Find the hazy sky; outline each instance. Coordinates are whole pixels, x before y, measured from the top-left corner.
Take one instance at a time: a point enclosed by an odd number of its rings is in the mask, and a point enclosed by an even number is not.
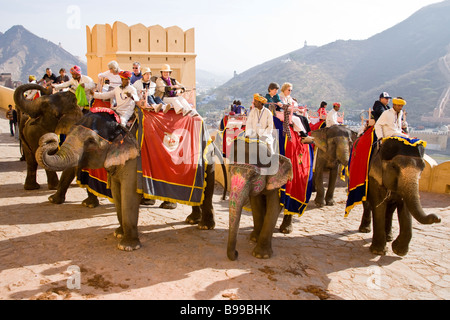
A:
[[[391,27],[407,18],[422,7],[442,1],[436,0],[248,0],[146,0],[119,1],[71,0],[35,0],[7,1],[1,0],[2,17],[0,21],[0,32],[4,32],[14,25],[21,25],[38,36],[56,43],[61,43],[63,48],[75,55],[85,58],[86,50],[86,24],[92,28],[95,24],[112,24],[116,21],[121,21],[130,26],[139,23],[149,26],[158,24],[165,28],[176,25],[184,30],[195,28],[197,63],[197,68],[213,72],[219,72],[231,76],[234,71],[242,72],[256,65],[303,47],[305,41],[310,45],[322,45],[338,40],[360,40],[368,38]]]

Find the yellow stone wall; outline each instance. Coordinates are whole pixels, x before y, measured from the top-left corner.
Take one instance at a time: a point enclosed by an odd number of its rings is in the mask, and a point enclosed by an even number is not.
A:
[[[159,25],[155,25],[147,27],[140,23],[130,26],[116,20],[112,26],[108,24],[97,24],[92,27],[86,26],[87,51],[86,55],[87,59],[88,75],[97,83],[99,73],[108,70],[107,64],[113,60],[117,61],[121,69],[132,71],[132,62],[139,61],[142,67],[150,67],[153,76],[159,76],[162,64],[169,64],[173,71],[172,76],[182,83],[188,89],[195,89],[195,33],[193,28],[185,31],[177,26],[165,28]]]

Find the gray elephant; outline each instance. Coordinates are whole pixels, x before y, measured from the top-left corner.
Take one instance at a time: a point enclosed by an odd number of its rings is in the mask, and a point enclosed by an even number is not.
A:
[[[119,225],[114,234],[117,238],[121,239],[118,245],[119,249],[126,251],[132,251],[141,247],[137,228],[139,211],[142,194],[137,192],[137,179],[138,157],[140,150],[136,137],[136,129],[128,132],[108,113],[89,113],[82,118],[73,128],[57,152],[58,146],[55,134],[49,134],[42,137],[36,156],[40,165],[51,170],[58,171],[73,167],[97,169],[103,167],[107,170],[109,183],[117,214]],[[194,207],[192,213],[188,218],[192,220],[200,219],[199,229],[213,229],[215,225],[212,198],[214,190],[214,167],[212,159],[209,159],[206,169],[206,187],[204,191],[204,200],[201,207]]]
[[[279,154],[271,154],[267,147],[264,143],[252,143],[239,140],[235,140],[230,157],[230,171],[231,183],[229,201],[229,232],[227,250],[227,255],[230,260],[236,260],[238,256],[236,249],[237,237],[242,209],[250,201],[254,224],[254,229],[250,238],[257,243],[253,251],[253,255],[258,258],[269,258],[273,255],[272,244],[272,238],[276,222],[281,210],[279,188],[292,178],[292,165],[289,159]]]
[[[37,84],[25,84],[16,88],[14,94],[14,100],[17,107],[21,112],[19,125],[20,137],[24,155],[27,166],[27,174],[24,185],[24,190],[30,190],[39,189],[41,185],[37,184],[36,175],[38,163],[35,158],[35,153],[38,147],[39,138],[46,133],[53,132],[57,134],[64,134],[68,133],[71,127],[82,117],[82,112],[78,106],[74,93],[66,92],[51,94],[51,89],[49,90]],[[51,190],[56,189],[59,181],[57,174],[50,170],[46,170],[48,186]],[[39,90],[42,96],[34,100],[28,100],[24,97],[24,93],[29,90]]]
[[[79,121],[83,115],[74,94],[70,92],[60,92],[53,94],[51,88],[48,89],[36,84],[27,84],[17,87],[14,93],[14,99],[19,111],[19,129],[21,142],[24,156],[27,163],[27,174],[24,186],[24,190],[30,190],[39,189],[41,185],[37,184],[36,175],[38,164],[35,157],[35,153],[39,145],[39,140],[44,134],[52,132],[58,134],[67,134],[75,123]],[[58,190],[54,194],[49,196],[49,201],[56,204],[62,204],[65,200],[65,195],[76,174],[76,168],[69,168],[64,170],[59,179],[55,171],[46,170],[48,186],[49,190]],[[96,196],[88,191],[88,197],[81,203],[88,207],[94,207],[98,206],[99,202]],[[28,100],[24,98],[24,93],[29,90],[39,90],[42,96],[34,100]]]
[[[342,125],[336,125],[317,130],[311,132],[311,136],[314,138],[314,142],[317,147],[317,153],[315,159],[315,168],[313,178],[316,195],[314,202],[319,207],[326,205],[331,206],[335,204],[334,198],[334,194],[340,166],[345,167],[348,165],[351,148],[357,136],[357,133]],[[324,171],[329,171],[328,187],[325,195],[324,180]]]
[[[370,160],[367,201],[370,206],[365,205],[365,215],[370,214],[371,208],[373,219],[373,236],[370,251],[375,254],[382,255],[386,254],[386,243],[390,237],[393,211],[397,210],[400,229],[400,233],[392,245],[393,252],[402,257],[407,254],[412,236],[412,215],[420,224],[431,224],[440,222],[441,218],[434,214],[425,214],[420,203],[419,190],[419,183],[420,175],[425,167],[425,163],[423,159],[424,147],[422,143],[405,143],[395,138],[385,139],[379,148],[375,150]]]
[[[317,148],[314,161],[315,161],[313,180],[314,187],[316,192],[316,196],[314,202],[317,207],[323,207],[325,204],[331,206],[335,204],[334,195],[336,184],[340,169],[348,165],[351,148],[357,136],[357,133],[342,125],[336,125],[312,131],[310,136],[314,139],[314,143]],[[292,232],[292,215],[285,215],[282,223],[280,227],[280,232],[288,234]],[[326,195],[324,185],[324,173],[328,171],[329,173],[328,186]]]

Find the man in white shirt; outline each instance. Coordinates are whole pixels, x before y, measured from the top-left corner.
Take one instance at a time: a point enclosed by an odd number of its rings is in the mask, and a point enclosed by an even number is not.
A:
[[[88,103],[87,107],[86,105],[79,106],[83,108],[85,107],[89,108],[89,103],[92,99],[91,90],[94,89],[96,85],[90,77],[86,75],[81,75],[81,68],[75,65],[69,70],[73,78],[68,81],[64,82],[60,84],[52,84],[52,87],[56,90],[60,90],[66,88],[68,88],[71,93],[76,94],[76,90],[77,90],[79,86],[83,87],[86,95],[86,99]]]
[[[135,87],[129,85],[131,77],[131,72],[127,71],[121,71],[119,74],[122,80],[122,84],[111,91],[103,93],[95,92],[93,97],[96,99],[109,99],[114,98],[117,104],[111,107],[119,116],[122,125],[126,127],[128,121],[134,113],[135,101],[140,101]]]
[[[250,112],[246,122],[245,136],[251,138],[256,138],[269,144],[271,148],[272,154],[274,150],[273,147],[274,142],[273,131],[274,125],[273,120],[273,116],[269,109],[263,106],[267,103],[267,99],[262,96],[258,94],[254,94],[254,102],[253,100],[254,108]]]
[[[375,133],[378,139],[393,136],[397,136],[408,137],[408,134],[403,133],[402,128],[407,128],[407,123],[404,121],[402,121],[403,113],[403,106],[406,105],[406,101],[402,97],[397,97],[392,100],[393,105],[392,109],[384,111],[378,119],[375,124]]]
[[[340,103],[334,103],[333,105],[333,109],[327,114],[326,119],[326,127],[330,127],[333,125],[339,125],[338,118],[338,112],[340,109]]]

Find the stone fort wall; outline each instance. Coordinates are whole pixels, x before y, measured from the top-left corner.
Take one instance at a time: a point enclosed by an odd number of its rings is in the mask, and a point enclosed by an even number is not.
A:
[[[195,33],[193,28],[184,31],[177,26],[165,28],[159,25],[155,25],[147,27],[140,23],[130,26],[116,20],[112,26],[108,24],[97,24],[92,27],[86,26],[87,51],[86,55],[87,59],[88,74],[96,83],[98,79],[98,74],[108,70],[107,64],[113,60],[117,61],[121,69],[132,71],[132,64],[136,61],[140,62],[142,67],[150,67],[153,76],[159,76],[162,64],[169,64],[173,71],[172,76],[182,83],[188,89],[195,89]]]

